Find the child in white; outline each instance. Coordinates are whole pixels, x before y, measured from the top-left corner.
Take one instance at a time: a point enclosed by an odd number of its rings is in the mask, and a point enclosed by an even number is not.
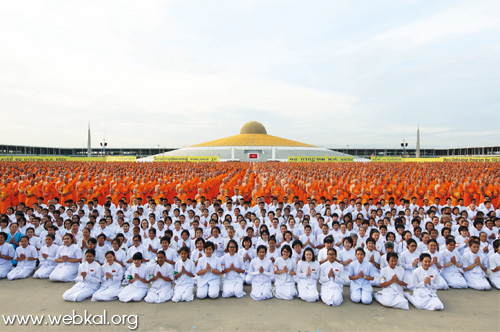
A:
[[[29,245],[29,238],[26,236],[22,236],[20,239],[20,246],[16,249],[14,258],[17,262],[17,266],[13,269],[7,274],[7,280],[22,279],[26,278],[32,274],[36,267],[36,262],[38,255],[36,248],[33,246]]]
[[[343,294],[342,296],[344,282],[342,275],[343,266],[336,261],[337,254],[336,249],[330,248],[327,252],[327,258],[328,260],[321,265],[320,273],[321,293],[321,298],[323,302],[327,305],[338,306],[342,304],[343,300]]]
[[[291,258],[292,252],[292,248],[288,245],[282,245],[281,252],[282,256],[277,258],[274,264],[275,284],[275,297],[279,299],[288,300],[292,300],[297,294],[295,282],[293,276],[296,275],[296,262]]]
[[[420,261],[422,265],[413,271],[413,279],[412,281],[414,286],[413,295],[405,293],[406,298],[418,309],[433,310],[443,310],[444,306],[437,296],[436,291],[437,286],[436,281],[436,270],[430,269],[431,261],[430,255],[426,253],[420,254]]]
[[[407,300],[404,295],[403,288],[408,285],[404,282],[403,283],[404,273],[405,273],[402,267],[398,266],[398,257],[396,253],[388,253],[387,257],[389,265],[381,270],[380,277],[380,285],[382,290],[374,294],[374,299],[384,306],[389,307],[409,310],[409,305]]]
[[[317,288],[317,284],[320,274],[320,264],[315,260],[314,251],[311,247],[307,247],[304,251],[302,259],[298,262],[297,267],[297,272],[298,282],[297,286],[299,297],[303,300],[307,302],[314,302],[318,300],[319,294]]]
[[[162,251],[158,251],[157,256],[157,263],[152,265],[149,267],[150,279],[151,288],[149,289],[147,294],[144,300],[149,303],[163,303],[168,301],[172,298],[173,294],[172,288],[171,284],[173,280],[173,268],[171,264],[166,263],[166,254]]]
[[[45,240],[46,245],[41,248],[39,254],[39,266],[33,277],[43,279],[48,279],[53,270],[56,268],[57,264],[55,261],[56,255],[57,255],[58,247],[54,242],[54,235],[50,234],[47,234]]]
[[[229,240],[227,247],[228,253],[223,256],[221,262],[221,268],[224,275],[222,281],[222,297],[230,297],[234,296],[238,298],[242,297],[246,294],[243,290],[243,275],[245,271],[244,268],[243,258],[237,253],[238,245],[235,240]]]
[[[174,292],[172,299],[173,302],[186,301],[192,301],[194,297],[194,281],[195,265],[193,261],[188,259],[189,249],[185,247],[181,248],[179,253],[181,258],[175,263],[174,272],[175,285]]]
[[[75,280],[76,284],[64,293],[62,297],[67,301],[80,302],[91,296],[99,289],[101,278],[101,265],[94,260],[95,256],[95,249],[87,249],[85,256],[85,261],[79,265],[78,271],[78,275]]]
[[[92,297],[92,301],[112,301],[118,299],[118,295],[121,290],[121,282],[123,275],[123,267],[116,262],[115,252],[112,250],[107,252],[105,256],[106,262],[101,268],[101,285],[99,289],[94,293]]]

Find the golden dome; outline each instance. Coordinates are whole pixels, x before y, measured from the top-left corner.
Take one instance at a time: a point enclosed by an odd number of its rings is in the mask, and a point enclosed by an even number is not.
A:
[[[254,121],[250,121],[243,125],[243,126],[240,131],[240,134],[262,134],[266,135],[267,133],[266,129],[265,128],[260,122]]]

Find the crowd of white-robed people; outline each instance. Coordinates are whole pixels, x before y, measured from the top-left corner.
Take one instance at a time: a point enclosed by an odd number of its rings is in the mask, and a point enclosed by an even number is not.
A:
[[[150,200],[146,205],[129,205],[123,200],[116,206],[108,200],[104,205],[66,202],[64,206],[52,202],[2,215],[0,219],[0,278],[11,280],[30,277],[76,283],[62,295],[66,301],[81,301],[90,297],[95,301],[146,301],[152,303],[191,301],[195,298],[244,297],[243,284],[251,285],[250,297],[256,301],[274,297],[285,300],[300,299],[311,303],[320,299],[327,305],[337,306],[343,303],[343,286],[350,287],[351,301],[369,304],[374,299],[387,307],[409,309],[409,302],[419,309],[441,310],[445,307],[437,295],[437,290],[468,287],[478,290],[500,289],[500,209],[495,210],[488,201],[468,206],[453,206],[450,199],[442,206],[439,201],[421,206],[407,200],[371,202],[326,200],[301,202],[297,197],[290,203],[279,202],[275,199],[269,204],[262,199],[253,206],[236,196],[210,202],[203,200],[183,203],[175,197],[172,205],[165,200],[161,206]],[[373,287],[381,287],[380,291],[373,292]]]

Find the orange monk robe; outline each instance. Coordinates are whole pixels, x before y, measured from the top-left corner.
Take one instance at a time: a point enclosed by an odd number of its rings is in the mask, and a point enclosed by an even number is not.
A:
[[[34,203],[37,203],[38,196],[37,195],[37,188],[35,183],[34,185],[26,187],[26,200],[25,202],[26,206],[32,208]]]
[[[401,199],[404,195],[404,188],[402,183],[400,183],[396,186],[394,186],[393,193],[395,199],[397,205]]]
[[[492,194],[495,196],[491,201],[494,208],[497,208],[500,203],[500,184],[495,184],[493,185]]]
[[[74,196],[76,201],[80,200],[82,198],[86,199],[85,198],[87,194],[88,184],[87,186],[87,181],[84,180],[76,184],[76,186]]]
[[[55,187],[55,183],[52,181],[47,181],[47,183],[42,187],[43,191],[44,201],[46,203],[50,200],[51,200],[58,195],[57,191]]]
[[[380,200],[380,196],[382,193],[382,186],[377,184],[375,184],[370,190],[372,194],[371,197],[376,201]]]
[[[12,206],[17,206],[19,202],[19,195],[18,182],[13,182],[12,185],[12,191],[13,193],[11,198],[11,202]]]
[[[285,192],[281,186],[275,186],[273,190],[271,192],[272,196],[278,198],[278,201],[282,201],[284,196],[285,196]]]
[[[417,205],[422,206],[423,206],[423,202],[426,192],[425,187],[423,184],[416,189],[416,193],[418,194],[414,195],[417,197]]]
[[[476,200],[476,203],[480,203],[477,201],[479,197],[478,192],[478,187],[476,183],[472,181],[469,185],[466,186],[466,189],[464,193],[464,202],[465,206],[471,205],[470,204],[472,199],[475,198]]]
[[[457,206],[459,198],[464,198],[463,197],[463,195],[462,184],[458,184],[457,186],[451,189],[453,195],[451,195],[452,203],[452,205]],[[457,196],[458,198],[456,198]]]
[[[99,205],[104,205],[104,202],[105,204],[107,194],[106,193],[106,186],[104,185],[99,185],[95,187],[95,188],[92,195],[93,196],[97,197]],[[89,200],[87,196],[87,201]]]
[[[3,186],[0,188],[0,213],[6,213],[8,207],[12,206],[13,189],[13,185],[12,184],[8,184]]]
[[[70,199],[74,200],[74,193],[75,187],[73,183],[71,182],[70,182],[67,184],[63,183],[62,187],[61,188],[61,192],[64,194],[68,194],[66,195],[60,195],[60,200],[63,205],[65,201]],[[71,193],[69,194],[66,193]]]
[[[26,202],[26,196],[24,192],[25,192],[27,186],[30,185],[30,182],[26,180],[25,181],[21,181],[19,184],[19,202]]]

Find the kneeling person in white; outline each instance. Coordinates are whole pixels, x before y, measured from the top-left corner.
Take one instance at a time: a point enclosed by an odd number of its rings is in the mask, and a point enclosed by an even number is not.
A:
[[[321,294],[321,298],[323,302],[327,305],[338,306],[342,304],[343,300],[343,294],[342,296],[344,281],[342,277],[343,267],[341,264],[336,261],[337,256],[337,252],[335,248],[331,248],[327,250],[327,261],[322,264],[320,271]]]
[[[490,255],[489,258],[489,266],[491,270],[491,273],[489,277],[490,281],[495,288],[500,289],[500,239],[498,239],[493,242],[493,247],[495,252]],[[1,257],[0,260],[1,262]]]
[[[157,263],[149,267],[151,280],[150,278],[151,287],[148,292],[144,300],[149,303],[162,303],[166,302],[172,298],[173,294],[172,288],[171,284],[173,280],[173,268],[171,264],[166,263],[166,257],[165,252],[161,250],[157,252]]]
[[[85,254],[85,261],[79,265],[78,271],[78,275],[75,280],[76,284],[64,293],[62,297],[67,301],[80,302],[91,296],[99,289],[101,278],[101,265],[94,260],[96,254],[94,249],[88,249]]]
[[[79,247],[75,244],[73,244],[73,235],[66,233],[63,238],[63,245],[59,247],[56,255],[55,262],[59,264],[56,267],[52,272],[48,278],[52,281],[58,281],[67,282],[74,281],[78,274],[79,265],[82,260],[82,252]]]
[[[418,309],[433,310],[443,310],[444,306],[436,294],[437,285],[436,270],[430,269],[431,263],[431,258],[428,253],[421,254],[419,259],[422,265],[413,271],[413,279],[412,281],[414,286],[413,295],[405,293],[406,298]]]
[[[224,275],[222,281],[222,297],[226,297],[225,298],[234,296],[238,298],[242,297],[246,294],[243,290],[243,284],[244,280],[243,277],[245,272],[244,267],[243,259],[240,255],[236,253],[238,249],[238,243],[233,239],[228,241],[227,247],[228,253],[223,256],[221,262],[221,268]]]
[[[403,281],[405,272],[403,268],[397,265],[398,263],[398,255],[395,253],[387,253],[387,259],[389,265],[381,270],[380,275],[380,285],[383,289],[381,291],[374,293],[374,299],[384,306],[389,307],[409,310],[409,305],[407,300],[404,295],[403,288],[408,285]]]
[[[371,282],[374,278],[373,276],[374,274],[372,270],[372,264],[364,261],[365,256],[365,252],[363,248],[356,248],[356,261],[352,262],[349,269],[349,278],[351,281],[350,288],[350,292],[351,300],[356,303],[362,302],[364,304],[370,304],[372,301],[373,290]]]
[[[294,279],[297,269],[295,260],[291,258],[292,254],[292,248],[288,245],[282,245],[281,252],[281,257],[278,257],[274,263],[275,285],[275,297],[279,299],[286,300],[291,300],[297,295],[297,291]]]
[[[487,272],[487,268],[485,263],[481,261],[481,256],[477,253],[479,252],[480,242],[477,240],[473,240],[469,242],[470,251],[464,254],[462,258],[464,277],[467,283],[467,287],[479,290],[490,290],[491,286],[486,278],[485,270]],[[487,259],[486,255],[484,259]]]
[[[179,252],[181,258],[175,263],[174,272],[175,285],[174,289],[174,293],[172,299],[173,302],[186,301],[188,302],[194,300],[194,281],[195,275],[194,275],[196,267],[192,260],[188,259],[189,253],[189,248],[185,247],[182,247]]]
[[[196,271],[199,278],[197,280],[197,297],[201,299],[208,297],[212,298],[216,298],[219,296],[220,288],[220,280],[219,276],[221,273],[221,267],[219,258],[214,255],[215,247],[214,243],[207,241],[204,245],[205,256],[200,258],[196,267]]]
[[[257,249],[257,258],[255,258],[251,261],[248,273],[248,275],[252,277],[252,290],[250,294],[251,298],[258,301],[272,298],[271,286],[271,278],[274,274],[273,265],[270,259],[266,258],[267,249],[264,245],[260,245]]]
[[[5,232],[0,232],[0,279],[6,277],[8,273],[12,270],[12,264],[11,260],[15,257],[15,250],[11,243],[6,243],[8,236]]]
[[[56,268],[57,264],[55,261],[56,255],[57,255],[58,247],[54,242],[55,236],[52,234],[47,234],[45,240],[46,245],[42,247],[39,253],[39,261],[40,263],[38,269],[35,273],[33,277],[43,279],[48,279],[53,270]]]
[[[319,278],[320,272],[320,264],[315,259],[313,248],[307,247],[304,251],[302,258],[302,260],[298,262],[297,267],[297,272],[298,282],[297,286],[299,297],[303,300],[307,302],[314,302],[318,300],[319,294],[317,288],[317,283]]]
[[[22,236],[20,239],[20,246],[16,249],[14,258],[17,263],[17,267],[11,270],[7,275],[8,280],[21,279],[27,278],[28,276],[32,274],[36,267],[36,262],[38,255],[36,248],[30,245],[29,244],[29,238],[26,236]]]
[[[117,299],[119,294],[121,290],[121,282],[123,275],[123,267],[116,262],[116,258],[115,253],[112,249],[105,254],[106,263],[101,267],[101,285],[99,289],[94,293],[92,297],[92,301],[112,301]]]
[[[136,252],[132,257],[133,262],[127,270],[126,274],[125,274],[129,284],[120,291],[118,297],[121,302],[140,301],[146,296],[148,289],[148,279],[149,273],[148,269],[146,265],[142,263],[143,259],[143,256],[141,252]]]

